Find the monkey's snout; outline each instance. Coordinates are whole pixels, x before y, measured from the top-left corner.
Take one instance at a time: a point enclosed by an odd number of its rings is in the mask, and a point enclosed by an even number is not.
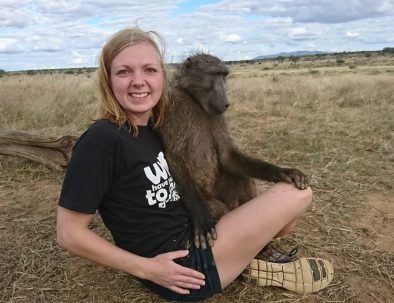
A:
[[[218,104],[210,106],[208,110],[207,108],[207,112],[212,115],[219,115],[223,113],[227,110],[230,105],[229,103],[224,103],[226,104]]]
[[[223,112],[227,110],[229,108],[230,104],[231,103],[227,102],[225,103],[224,103],[222,107],[223,107]]]
[[[221,114],[222,113],[226,111],[230,105],[230,103],[228,102],[224,103],[223,103],[218,110]]]

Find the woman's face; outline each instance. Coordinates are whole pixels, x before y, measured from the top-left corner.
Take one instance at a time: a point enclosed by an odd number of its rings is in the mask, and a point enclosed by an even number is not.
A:
[[[110,80],[112,89],[115,96],[120,105],[125,109],[130,116],[133,122],[137,125],[147,125],[152,109],[158,102],[162,94],[164,83],[164,75],[159,55],[155,48],[147,41],[142,43],[126,47],[117,54],[112,61],[110,72]]]

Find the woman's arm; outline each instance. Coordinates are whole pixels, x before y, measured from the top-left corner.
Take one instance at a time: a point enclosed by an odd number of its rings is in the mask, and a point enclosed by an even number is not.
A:
[[[91,222],[93,215],[73,211],[59,206],[57,216],[57,240],[59,245],[63,248],[75,254],[93,262],[131,274],[142,279],[146,279],[181,294],[185,294],[189,293],[189,289],[197,289],[204,284],[204,275],[192,269],[178,265],[173,260],[179,258],[185,257],[189,251],[178,251],[162,254],[152,258],[146,258],[133,254],[114,245],[99,236],[88,228],[90,222]]]

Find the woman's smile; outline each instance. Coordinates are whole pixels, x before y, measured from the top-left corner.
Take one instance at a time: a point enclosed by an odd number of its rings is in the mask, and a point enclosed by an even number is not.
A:
[[[147,92],[143,93],[129,93],[129,96],[136,98],[142,98],[148,96],[149,93]]]
[[[130,116],[136,125],[146,125],[151,114],[152,109],[158,102],[162,94],[164,85],[164,73],[161,65],[160,56],[154,47],[149,43],[145,42],[125,47],[114,58],[111,65],[111,86],[114,94],[117,100],[122,107]]]

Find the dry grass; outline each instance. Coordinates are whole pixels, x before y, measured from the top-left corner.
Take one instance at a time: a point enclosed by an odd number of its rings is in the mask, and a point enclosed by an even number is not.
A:
[[[230,97],[233,103],[228,113],[235,136],[240,146],[249,153],[284,166],[295,166],[304,170],[311,178],[314,194],[314,205],[301,220],[295,232],[280,241],[286,247],[299,246],[301,255],[330,258],[334,261],[335,275],[333,283],[324,291],[302,297],[280,289],[255,287],[236,281],[221,294],[206,301],[209,302],[390,302],[394,296],[394,242],[392,234],[394,226],[394,192],[392,182],[394,178],[394,73],[390,72],[394,67],[375,68],[375,73],[365,72],[364,68],[338,70],[327,67],[312,67],[319,72],[311,73],[307,64],[299,61],[298,65],[304,64],[303,72],[287,68],[268,70],[261,69],[261,65],[233,66],[233,75],[229,81]],[[55,210],[63,176],[30,162],[9,157],[0,157],[0,302],[162,302],[159,298],[146,290],[130,276],[76,258],[58,248],[55,242]],[[83,75],[15,76],[0,78],[0,128],[28,130],[38,133],[56,135],[80,133],[93,118],[97,107],[92,86],[93,80]],[[110,238],[98,217],[91,226],[105,237]],[[387,61],[379,61],[379,65],[390,65]]]
[[[61,135],[59,134],[74,133],[79,134],[95,116],[94,114],[97,109],[97,105],[94,88],[94,79],[86,75],[71,75],[57,74],[55,75],[22,75],[8,76],[0,79],[0,98],[1,102],[0,113],[2,118],[0,127],[3,129],[17,129],[26,130],[39,133]]]

